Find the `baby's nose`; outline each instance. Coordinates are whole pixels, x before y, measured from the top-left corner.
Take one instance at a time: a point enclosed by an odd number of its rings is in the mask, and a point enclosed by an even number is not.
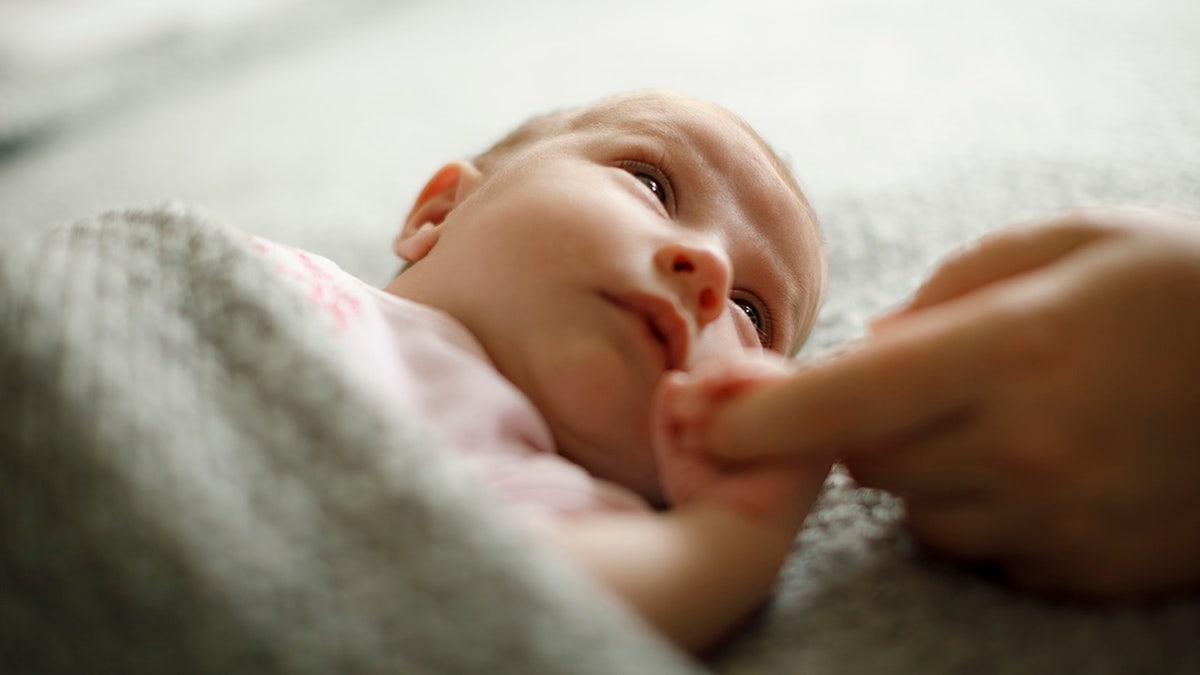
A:
[[[695,315],[698,330],[717,319],[725,309],[731,283],[731,265],[726,254],[717,247],[703,244],[672,243],[663,247],[656,253],[655,264],[671,281],[686,309]]]

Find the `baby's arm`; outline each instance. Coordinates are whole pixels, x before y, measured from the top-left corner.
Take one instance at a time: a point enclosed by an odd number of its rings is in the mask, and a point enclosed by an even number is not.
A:
[[[767,597],[802,522],[816,500],[829,465],[788,459],[730,465],[722,463],[700,451],[685,449],[677,441],[682,427],[674,414],[676,397],[684,388],[682,373],[667,379],[660,388],[654,431],[656,450],[665,491],[674,508],[660,513],[615,513],[566,518],[554,532],[554,541],[680,647],[699,653],[712,646],[756,608]],[[727,386],[709,389],[712,399],[731,397],[769,374],[757,363],[742,377],[720,378]]]

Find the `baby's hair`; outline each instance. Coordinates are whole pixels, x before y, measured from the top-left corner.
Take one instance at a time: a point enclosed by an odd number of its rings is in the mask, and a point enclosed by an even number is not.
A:
[[[561,109],[533,116],[508,133],[484,152],[474,157],[472,161],[476,168],[485,174],[494,170],[504,156],[536,141],[566,132],[571,128],[570,119],[578,109]]]

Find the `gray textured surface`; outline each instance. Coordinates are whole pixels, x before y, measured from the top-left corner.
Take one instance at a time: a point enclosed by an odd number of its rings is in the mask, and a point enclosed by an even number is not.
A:
[[[858,335],[866,317],[903,299],[939,256],[991,227],[1080,203],[1128,201],[1200,213],[1200,5],[1190,0],[1108,1],[1022,0],[1000,3],[966,0],[697,3],[543,3],[527,1],[368,4],[291,43],[284,39],[232,63],[208,62],[193,83],[185,62],[164,87],[142,83],[89,114],[78,114],[8,153],[0,166],[0,233],[30,229],[116,207],[178,198],[262,235],[316,250],[369,280],[382,281],[394,268],[388,241],[421,183],[442,161],[474,153],[527,115],[631,88],[662,85],[716,100],[743,115],[792,161],[824,221],[833,256],[833,284],[813,346],[816,350]],[[1051,605],[1006,593],[975,576],[919,558],[896,527],[894,503],[836,482],[785,572],[777,602],[715,665],[730,673],[1020,672],[1200,672],[1200,608],[1195,600],[1144,609],[1092,610]]]
[[[297,294],[242,238],[196,214],[172,209],[111,215],[0,248],[0,365],[4,373],[0,424],[0,671],[6,673],[404,673],[413,672],[580,673],[686,672],[685,664],[564,562],[527,553],[516,533],[489,513],[435,447],[422,441],[422,428],[378,404]]]

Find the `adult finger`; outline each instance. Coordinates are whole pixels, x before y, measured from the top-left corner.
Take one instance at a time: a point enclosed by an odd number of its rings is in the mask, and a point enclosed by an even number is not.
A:
[[[1112,230],[1099,225],[1083,211],[1048,220],[1005,228],[984,237],[973,244],[948,257],[920,287],[904,311],[911,312],[956,298],[999,280],[1026,273],[1044,266],[1085,245],[1112,234]]]
[[[896,439],[910,438],[921,429],[934,428],[946,420],[967,414],[988,382],[988,356],[994,336],[1000,334],[1010,312],[1003,310],[1008,301],[994,293],[940,306],[925,312],[861,347],[803,369],[783,379],[754,388],[717,411],[707,430],[707,446],[728,459],[787,453],[834,454],[859,448],[878,447]]]
[[[959,297],[1000,280],[1024,274],[1046,266],[1089,244],[1114,235],[1154,232],[1166,236],[1195,236],[1195,219],[1181,214],[1130,206],[1081,208],[1046,219],[1008,227],[991,233],[945,259],[902,309],[876,318],[871,323],[872,331],[880,331],[919,310]]]
[[[916,312],[872,337],[865,345],[803,369],[786,378],[749,391],[716,413],[708,429],[707,445],[720,455],[730,457],[788,453],[839,454],[911,440],[975,409],[992,405],[998,392],[1019,374],[1030,372],[1065,343],[1061,334],[1072,325],[1063,310],[1064,298],[1085,290],[1096,266],[1109,263],[1088,255],[1077,264],[1050,266],[1039,272],[1014,276]]]
[[[853,450],[843,461],[855,480],[863,486],[881,489],[895,494],[929,501],[956,500],[1003,489],[1007,476],[990,458],[984,444],[992,441],[980,433],[974,419],[952,420],[952,426],[925,430],[914,440],[876,448]]]
[[[1026,510],[1016,510],[997,495],[988,493],[952,499],[924,499],[913,497],[905,499],[905,511],[906,525],[915,538],[927,547],[944,555],[965,561],[1002,560],[1020,553],[1029,537],[1029,528],[1035,525],[1018,516]]]

